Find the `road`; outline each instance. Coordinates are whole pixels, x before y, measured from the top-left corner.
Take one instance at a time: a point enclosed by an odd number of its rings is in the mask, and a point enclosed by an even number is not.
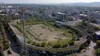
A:
[[[88,47],[85,51],[79,54],[76,55],[79,56],[85,56],[83,55],[90,56],[95,56],[94,50],[95,51],[94,47],[96,46],[96,42],[95,44],[92,40]]]
[[[10,47],[9,50],[13,53],[10,55],[9,56],[19,56],[21,50],[21,47],[17,44],[17,42],[15,42],[11,34],[9,32],[7,29],[5,29],[6,30],[6,33],[9,41]],[[7,56],[8,56],[8,55]]]

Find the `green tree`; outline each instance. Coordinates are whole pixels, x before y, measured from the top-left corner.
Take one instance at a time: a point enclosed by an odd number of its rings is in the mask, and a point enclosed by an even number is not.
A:
[[[70,45],[74,45],[74,41],[72,40],[67,43]]]
[[[42,42],[41,45],[43,47],[47,47],[48,45],[48,43],[46,42]]]
[[[96,50],[96,56],[100,56],[100,48],[99,48],[97,49]]]

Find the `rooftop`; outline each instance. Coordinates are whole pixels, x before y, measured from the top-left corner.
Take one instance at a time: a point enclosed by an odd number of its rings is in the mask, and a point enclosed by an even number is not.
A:
[[[57,12],[57,13],[61,15],[65,15],[65,13]]]
[[[94,33],[98,34],[96,35],[100,35],[100,31],[98,31]]]

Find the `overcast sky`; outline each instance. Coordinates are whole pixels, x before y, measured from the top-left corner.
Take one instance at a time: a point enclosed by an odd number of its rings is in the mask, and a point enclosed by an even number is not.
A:
[[[100,2],[100,0],[0,0],[0,3],[67,3],[80,2]]]

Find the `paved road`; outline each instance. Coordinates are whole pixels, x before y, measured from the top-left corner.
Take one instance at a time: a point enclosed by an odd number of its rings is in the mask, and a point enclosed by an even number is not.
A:
[[[94,47],[96,46],[96,42],[95,44],[92,40],[88,48],[85,53],[86,54],[89,56],[95,56],[94,53]]]
[[[15,42],[13,38],[7,29],[6,30],[5,28],[6,32],[10,45],[11,48],[10,49],[12,53],[12,55],[11,56],[15,55],[13,56],[19,56],[20,50],[21,52],[20,46],[16,43],[18,42]]]
[[[95,56],[94,49],[95,45],[96,47],[96,42],[95,44],[92,40],[85,52],[79,54],[76,56],[85,56],[83,55],[91,56]]]

